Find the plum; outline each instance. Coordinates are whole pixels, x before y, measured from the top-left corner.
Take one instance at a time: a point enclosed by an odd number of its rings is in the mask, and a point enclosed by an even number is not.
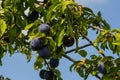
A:
[[[35,21],[37,18],[38,20],[39,14],[35,9],[34,11],[31,11],[33,12],[28,14],[28,19],[31,21]]]
[[[1,7],[4,8],[4,0],[2,0]]]
[[[47,80],[53,80],[53,77],[54,75],[52,71],[48,71],[44,74],[44,78]]]
[[[8,43],[10,43],[10,41],[9,37],[4,37],[4,39],[3,40]]]
[[[53,73],[54,72],[50,70],[50,71],[45,72],[44,76],[45,80],[57,80],[57,76]]]
[[[74,43],[75,42],[74,37],[69,37],[68,35],[64,35],[63,40],[63,44],[68,47],[72,46]]]
[[[97,67],[99,72],[103,74],[107,74],[105,73],[107,72],[103,62],[102,62],[97,66],[99,67]]]
[[[33,50],[38,50],[44,46],[44,39],[40,39],[36,37],[34,38],[33,39],[30,44],[30,48]]]
[[[47,3],[48,1],[49,0],[44,0],[44,3]]]
[[[58,67],[59,63],[59,59],[52,58],[51,60],[50,58],[50,65],[53,69],[54,68]]]
[[[40,78],[45,79],[44,76],[44,74],[48,71],[44,69],[42,69],[39,73]]]
[[[39,32],[43,33],[47,33],[45,34],[49,33],[50,29],[50,26],[47,24],[44,23],[40,25],[39,28]]]
[[[40,57],[44,59],[45,59],[49,58],[50,54],[50,50],[46,47],[44,47],[38,51]]]

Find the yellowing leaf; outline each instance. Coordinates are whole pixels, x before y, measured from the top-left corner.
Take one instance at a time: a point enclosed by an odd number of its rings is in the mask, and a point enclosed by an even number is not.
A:
[[[103,50],[101,50],[97,51],[101,54],[104,54]]]
[[[0,37],[4,34],[7,28],[6,22],[4,20],[0,19]]]
[[[81,59],[83,60],[79,60],[81,61],[75,65],[77,66],[75,67],[77,71],[77,67],[78,68],[84,65],[85,63],[85,59]]]

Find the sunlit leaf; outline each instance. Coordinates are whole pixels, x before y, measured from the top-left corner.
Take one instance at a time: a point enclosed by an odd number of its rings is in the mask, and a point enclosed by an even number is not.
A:
[[[58,39],[58,47],[61,46],[61,45],[63,41],[63,37],[65,33],[64,28],[60,33]]]
[[[7,28],[6,22],[4,20],[0,19],[0,37],[4,34]]]
[[[26,28],[23,30],[28,30],[35,24],[33,23],[30,24],[24,27]]]

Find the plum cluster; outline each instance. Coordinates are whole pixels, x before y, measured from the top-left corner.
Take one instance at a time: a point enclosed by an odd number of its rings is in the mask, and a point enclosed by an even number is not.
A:
[[[52,70],[52,69],[47,70],[43,69],[41,69],[39,73],[40,78],[47,80],[57,80],[57,76]],[[51,68],[55,68],[58,67],[59,63],[59,59],[51,58],[50,61],[50,66]]]
[[[50,54],[50,50],[48,48],[45,44],[45,39],[43,38],[39,38],[35,37],[35,39],[34,37],[30,44],[30,48],[35,51],[38,51],[39,56],[44,59],[45,59],[49,58]],[[49,33],[50,29],[50,26],[47,24],[44,23],[40,25],[39,28],[39,32],[44,33]]]
[[[45,59],[49,58],[50,54],[50,50],[48,48],[45,44],[45,39],[43,38],[39,38],[35,37],[35,39],[34,37],[30,44],[30,48],[35,51],[38,51],[40,57],[44,59]],[[74,37],[69,36],[65,34],[63,38],[63,45],[66,45],[64,46],[69,47],[73,45],[75,41],[74,38]],[[48,24],[44,23],[42,24],[40,24],[38,28],[39,32],[42,33],[49,34],[50,30],[50,26]]]
[[[30,48],[34,51],[38,51],[39,57],[45,59],[49,59],[50,58],[50,59],[49,64],[49,65],[51,68],[55,68],[58,67],[59,63],[59,59],[52,57],[51,59],[50,56],[50,52],[49,48],[45,45],[45,39],[43,38],[34,37],[30,43]],[[53,80],[54,76],[54,74],[50,69],[49,71],[42,69],[40,72],[40,77],[45,79],[48,80]],[[39,32],[42,33],[48,34],[50,30],[50,26],[48,24],[42,23],[44,24],[40,24],[38,28]]]

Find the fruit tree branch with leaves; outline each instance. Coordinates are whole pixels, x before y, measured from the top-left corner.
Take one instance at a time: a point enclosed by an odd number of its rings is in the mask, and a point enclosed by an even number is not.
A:
[[[120,79],[120,67],[119,69],[120,63],[120,59],[119,57],[115,58],[111,56],[106,55],[105,50],[111,50],[113,53],[113,55],[116,54],[119,56],[120,50],[120,30],[118,29],[111,29],[110,25],[106,22],[108,21],[102,19],[102,15],[99,11],[96,15],[90,8],[77,4],[74,0],[46,0],[42,1],[32,0],[2,0],[0,10],[0,52],[1,50],[0,57],[0,64],[2,67],[2,58],[5,56],[6,52],[9,52],[11,56],[16,52],[21,52],[21,53],[26,55],[28,62],[31,60],[32,54],[32,50],[36,56],[36,60],[34,63],[34,69],[36,70],[40,70],[40,78],[47,80],[62,80],[61,73],[56,67],[60,66],[59,65],[59,61],[64,57],[69,60],[73,62],[73,63],[70,67],[70,71],[75,70],[80,76],[84,78],[84,80],[87,80],[90,74],[102,80],[109,80],[107,79],[115,80]],[[96,49],[96,55],[91,55],[88,59],[86,56],[91,53],[89,53],[84,49],[89,46],[94,46],[92,47]],[[74,52],[85,58],[78,61],[67,55],[69,53]],[[95,31],[97,36],[94,40],[90,40],[90,38],[88,35],[89,30],[94,31]],[[79,40],[88,41],[86,42],[89,42],[84,45],[83,46],[79,45]],[[75,48],[68,51],[65,49],[72,46],[75,45]],[[26,14],[26,11],[28,11],[28,14]],[[43,67],[47,67],[44,70]],[[100,77],[99,74],[103,74]]]

